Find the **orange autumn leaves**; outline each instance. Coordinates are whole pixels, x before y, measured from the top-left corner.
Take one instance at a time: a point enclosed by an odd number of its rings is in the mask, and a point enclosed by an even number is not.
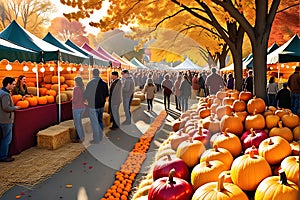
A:
[[[132,150],[129,154],[127,159],[124,163],[120,168],[120,170],[116,172],[115,176],[115,180],[113,184],[106,192],[104,196],[101,200],[128,200],[131,189],[136,176],[139,172],[141,168],[142,164],[146,158],[146,154],[151,144],[151,142],[156,133],[159,129],[164,121],[167,115],[166,111],[162,111],[156,118],[151,125],[147,130],[141,137]]]

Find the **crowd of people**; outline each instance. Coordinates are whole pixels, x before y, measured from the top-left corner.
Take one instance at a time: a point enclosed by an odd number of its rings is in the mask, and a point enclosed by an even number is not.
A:
[[[200,72],[182,71],[178,72],[172,71],[157,71],[159,72],[147,71],[138,72],[136,71],[130,72],[126,69],[121,72],[121,78],[118,71],[111,72],[111,78],[110,87],[99,75],[99,69],[96,68],[92,70],[93,77],[85,86],[82,78],[78,76],[74,78],[75,86],[73,90],[72,109],[74,122],[77,133],[77,140],[74,142],[84,142],[85,136],[81,120],[87,107],[88,112],[92,127],[93,135],[93,140],[90,141],[91,144],[98,144],[103,138],[103,133],[104,125],[102,119],[106,100],[108,99],[112,125],[110,129],[117,129],[122,125],[127,125],[131,124],[131,114],[130,107],[136,87],[140,88],[144,92],[147,103],[147,112],[153,112],[153,100],[157,92],[162,91],[165,110],[170,110],[171,96],[173,94],[177,111],[185,112],[188,108],[188,102],[190,98],[204,97],[216,94],[218,91],[226,89],[234,89],[234,77],[232,73],[222,75],[218,73],[216,68],[212,68],[210,74],[204,71]],[[0,91],[0,103],[1,107],[0,114],[0,136],[1,140],[0,147],[0,162],[10,162],[14,160],[12,157],[8,156],[9,145],[12,139],[12,131],[14,116],[14,111],[20,108],[14,105],[10,94],[20,94],[24,98],[32,95],[28,93],[26,85],[26,77],[22,75],[16,80],[11,77],[5,77],[2,82],[3,87]],[[270,77],[269,81],[266,87],[268,100],[266,105],[282,108],[288,108],[295,114],[299,115],[300,83],[300,67],[295,67],[295,72],[289,76],[288,82],[283,84],[283,88],[279,90],[278,85],[275,81],[275,77]],[[243,79],[243,89],[253,93],[253,72],[249,69],[248,76]],[[125,116],[125,120],[121,124],[119,108],[122,102]]]

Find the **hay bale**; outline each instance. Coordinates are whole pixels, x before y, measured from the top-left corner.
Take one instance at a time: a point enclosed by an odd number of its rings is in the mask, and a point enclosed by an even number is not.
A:
[[[65,102],[68,101],[68,97],[67,94],[62,93],[60,94],[61,102]],[[56,98],[56,102],[58,105],[59,101],[59,95],[57,95]]]
[[[145,94],[141,92],[135,92],[134,94],[134,98],[140,98],[141,101],[144,101],[145,99]]]
[[[37,96],[37,87],[27,87],[27,89],[28,93],[34,95],[32,96]]]
[[[69,101],[70,100],[73,98],[73,91],[69,91],[71,90],[67,91],[62,91],[61,94],[66,94]]]
[[[74,121],[72,120],[67,120],[62,122],[58,125],[64,127],[65,127],[69,129],[70,137],[72,141],[77,139],[77,134],[76,129],[74,123]]]
[[[91,124],[89,117],[85,118],[83,118],[82,121],[82,123],[84,131],[85,134],[89,133],[93,133],[92,127]]]
[[[139,106],[141,103],[141,99],[139,98],[133,98],[131,104],[131,106]]]
[[[44,130],[38,132],[37,137],[37,146],[41,148],[46,148],[50,150],[54,150],[70,142],[71,140],[69,130],[67,127],[60,126],[58,125],[54,125],[56,126],[52,126]]]
[[[109,126],[110,124],[110,114],[109,114],[106,112],[103,113],[103,118],[102,118],[104,126],[105,127]]]

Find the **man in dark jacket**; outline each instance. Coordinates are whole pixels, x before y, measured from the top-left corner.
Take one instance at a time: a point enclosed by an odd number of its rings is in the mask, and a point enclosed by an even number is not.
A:
[[[99,143],[102,139],[103,137],[103,133],[104,125],[102,119],[104,110],[104,106],[106,101],[106,99],[109,95],[108,89],[108,85],[99,77],[99,70],[97,69],[93,69],[92,74],[93,72],[93,79],[89,81],[86,87],[86,89],[84,93],[84,99],[87,99],[88,103],[89,115],[90,118],[93,131],[93,140],[89,142],[93,144]]]
[[[131,118],[130,105],[133,97],[135,84],[133,79],[130,75],[128,70],[123,70],[122,73],[123,82],[122,86],[122,90],[123,106],[125,114],[126,120],[121,124],[123,125],[127,125],[131,124]]]
[[[120,124],[120,121],[119,108],[122,101],[122,84],[117,71],[113,71],[111,74],[112,82],[110,88],[109,105],[109,109],[111,116],[112,123],[112,127],[109,128],[111,129],[115,129],[119,128]]]

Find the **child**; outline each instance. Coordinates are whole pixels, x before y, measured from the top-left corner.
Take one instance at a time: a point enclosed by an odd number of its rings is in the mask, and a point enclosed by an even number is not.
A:
[[[155,85],[153,84],[153,80],[150,78],[148,78],[143,90],[144,94],[145,93],[147,101],[148,106],[148,110],[147,110],[148,112],[153,111],[153,100],[157,89]]]
[[[280,90],[278,92],[276,96],[276,100],[278,100],[278,107],[281,108],[286,108],[291,109],[291,95],[290,90],[287,89],[287,83],[283,83],[283,88]]]

